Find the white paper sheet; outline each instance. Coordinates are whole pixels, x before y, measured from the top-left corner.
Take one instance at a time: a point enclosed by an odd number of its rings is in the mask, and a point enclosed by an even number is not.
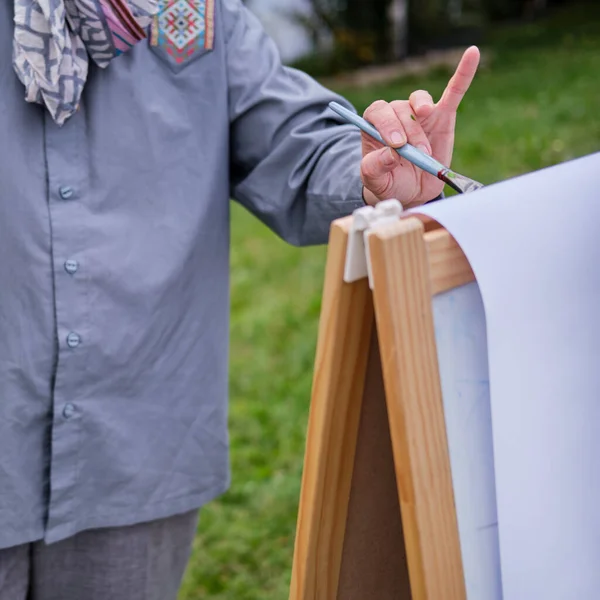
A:
[[[486,323],[481,295],[477,283],[473,282],[433,297],[434,324],[447,435],[464,574],[468,600],[502,600],[502,593],[497,518],[487,348]]]
[[[478,281],[486,313],[491,404],[502,581],[504,600],[598,600],[600,596],[600,234],[600,154],[596,154],[498,184],[468,195],[458,196],[417,210],[436,219],[451,232],[468,256]]]

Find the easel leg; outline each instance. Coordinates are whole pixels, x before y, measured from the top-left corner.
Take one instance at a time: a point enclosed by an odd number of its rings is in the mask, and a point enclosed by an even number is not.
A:
[[[380,229],[369,238],[373,272],[375,307],[396,471],[412,592],[415,600],[465,600],[466,595],[447,442],[432,309],[429,266],[423,226],[417,219],[406,219]]]
[[[372,295],[366,279],[349,285],[342,281],[350,221],[342,220],[333,226],[329,246],[314,377],[290,594],[290,600],[408,600],[410,596],[399,506],[377,340],[374,330]]]
[[[290,594],[290,600],[336,600],[342,556],[355,452],[367,364],[369,342],[374,325],[372,295],[365,279],[350,285],[342,282],[348,235],[347,227],[337,223],[332,229],[328,253],[308,428]]]

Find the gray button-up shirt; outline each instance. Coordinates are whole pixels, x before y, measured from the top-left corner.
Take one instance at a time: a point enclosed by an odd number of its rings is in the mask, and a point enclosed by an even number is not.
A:
[[[55,125],[42,107],[24,102],[24,90],[11,67],[12,1],[0,2],[0,548],[42,539],[52,543],[87,528],[125,525],[196,508],[223,492],[229,483],[227,417],[229,198],[235,198],[291,244],[324,243],[331,221],[363,205],[359,175],[360,148],[358,131],[337,121],[326,105],[331,100],[343,101],[301,73],[282,67],[273,43],[239,0],[215,1],[214,46],[177,65],[164,46],[143,42],[102,71],[92,66],[81,109],[62,129]]]

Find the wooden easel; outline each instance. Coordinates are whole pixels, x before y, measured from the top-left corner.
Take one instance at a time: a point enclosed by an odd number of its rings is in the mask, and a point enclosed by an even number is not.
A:
[[[475,280],[467,259],[449,233],[432,222],[412,216],[377,229],[369,239],[374,287],[372,292],[367,279],[345,284],[343,275],[352,216],[333,223],[330,236],[294,556],[290,600],[465,600],[466,596],[439,377],[431,302],[433,296]]]

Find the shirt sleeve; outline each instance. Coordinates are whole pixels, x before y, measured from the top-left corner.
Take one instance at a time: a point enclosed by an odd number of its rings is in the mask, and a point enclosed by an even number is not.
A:
[[[361,148],[359,131],[341,121],[328,107],[328,103],[334,100],[354,111],[348,101],[326,89],[307,75],[282,64],[275,43],[265,32],[257,18],[238,0],[221,0],[223,24],[225,35],[231,141],[231,177],[233,198],[248,209],[283,239],[296,246],[326,243],[331,222],[364,205],[360,175]]]

